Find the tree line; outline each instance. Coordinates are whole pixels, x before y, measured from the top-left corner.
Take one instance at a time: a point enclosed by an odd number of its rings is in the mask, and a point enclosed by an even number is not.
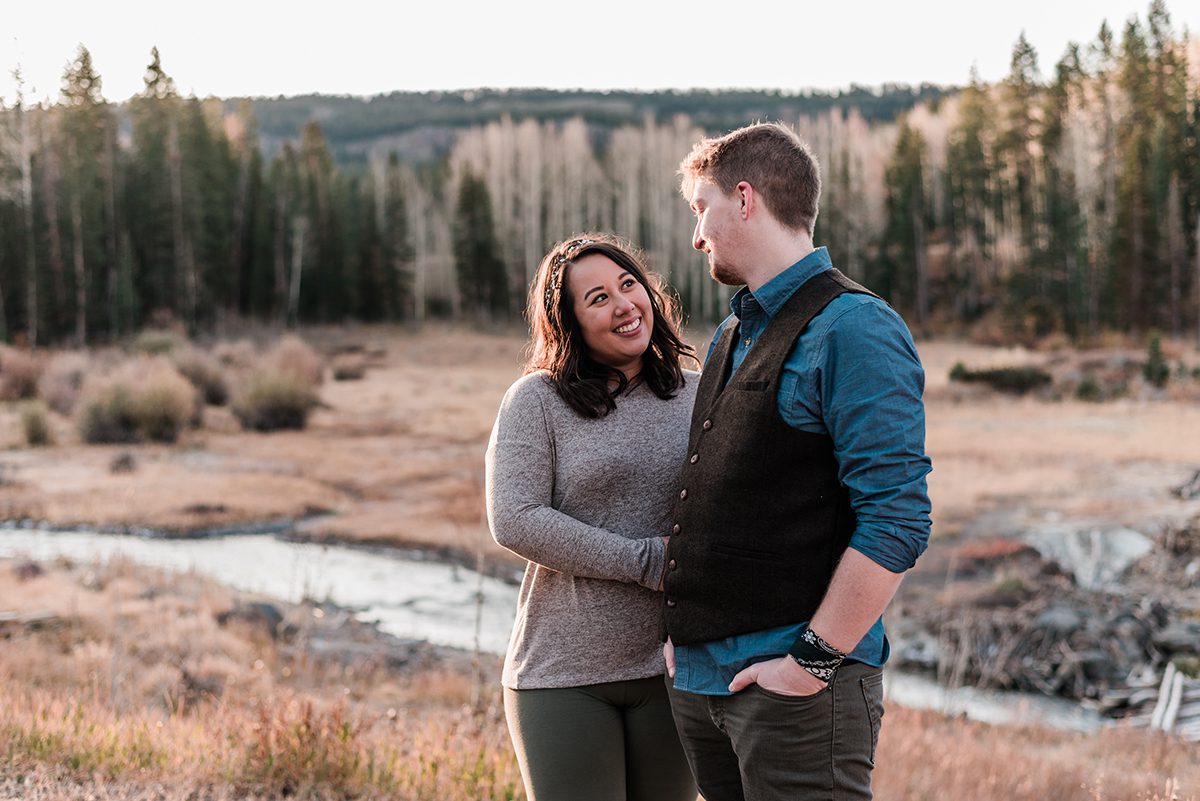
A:
[[[0,105],[0,339],[38,344],[112,340],[169,317],[195,331],[210,330],[230,315],[287,323],[424,319],[428,315],[491,321],[518,320],[531,272],[550,243],[580,230],[605,228],[632,238],[670,281],[694,322],[712,322],[727,313],[727,292],[708,279],[703,257],[691,250],[692,216],[677,191],[676,165],[699,137],[731,127],[712,128],[705,113],[645,114],[640,121],[602,122],[585,115],[503,113],[462,128],[429,127],[429,136],[446,136],[446,147],[430,158],[405,156],[388,135],[365,140],[355,158],[338,158],[320,123],[309,118],[294,137],[267,147],[255,103],[182,97],[153,50],[140,94],[121,106],[107,101],[89,53],[82,45],[64,73],[61,95],[54,103]],[[881,292],[922,332],[985,329],[1007,339],[1063,335],[1086,343],[1107,333],[1200,332],[1200,45],[1173,27],[1164,2],[1154,0],[1145,18],[1130,18],[1118,35],[1106,23],[1091,44],[1069,46],[1047,78],[1024,36],[1014,46],[1009,76],[992,86],[975,77],[957,93],[921,92],[890,119],[854,106],[829,105],[784,118],[806,137],[822,164],[824,192],[816,236],[843,270]],[[546,101],[542,92],[526,92],[521,102]],[[487,108],[503,107],[503,92],[495,92]]]

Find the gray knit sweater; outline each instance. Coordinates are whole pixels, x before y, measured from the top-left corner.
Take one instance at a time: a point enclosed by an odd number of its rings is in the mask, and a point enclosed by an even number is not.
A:
[[[557,394],[540,371],[515,382],[504,396],[487,451],[487,515],[496,542],[529,560],[518,598],[518,611],[505,662],[502,683],[512,689],[569,687],[654,676],[664,672],[659,636],[662,600],[657,590],[665,564],[662,537],[670,534],[670,514],[687,445],[690,418],[699,374],[685,370],[686,383],[673,400],[663,401],[642,384],[616,400],[616,409],[597,421],[579,416]]]

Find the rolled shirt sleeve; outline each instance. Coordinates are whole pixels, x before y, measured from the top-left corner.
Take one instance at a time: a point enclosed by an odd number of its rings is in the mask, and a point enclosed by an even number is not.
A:
[[[928,544],[931,529],[930,504],[926,479],[932,464],[925,452],[924,373],[912,337],[902,319],[889,306],[871,296],[849,295],[817,334],[825,341],[812,352],[823,355],[810,365],[813,384],[807,400],[797,391],[793,396],[791,414],[822,421],[833,442],[841,482],[848,490],[857,525],[848,545],[888,570],[899,574],[911,568]],[[820,404],[818,409],[804,408],[811,403]]]

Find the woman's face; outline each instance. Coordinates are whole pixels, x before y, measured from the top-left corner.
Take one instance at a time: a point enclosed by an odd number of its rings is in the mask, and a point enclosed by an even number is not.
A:
[[[621,370],[630,380],[641,372],[643,354],[649,346],[654,323],[653,311],[647,289],[634,275],[603,254],[591,252],[572,263],[566,273],[567,290],[589,354],[596,362]]]

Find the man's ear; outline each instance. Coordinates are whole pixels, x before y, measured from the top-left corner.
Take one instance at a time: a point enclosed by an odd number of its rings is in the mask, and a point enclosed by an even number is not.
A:
[[[735,195],[739,198],[741,209],[741,215],[743,219],[747,219],[756,212],[757,206],[757,194],[753,186],[748,181],[740,181],[735,188]]]

